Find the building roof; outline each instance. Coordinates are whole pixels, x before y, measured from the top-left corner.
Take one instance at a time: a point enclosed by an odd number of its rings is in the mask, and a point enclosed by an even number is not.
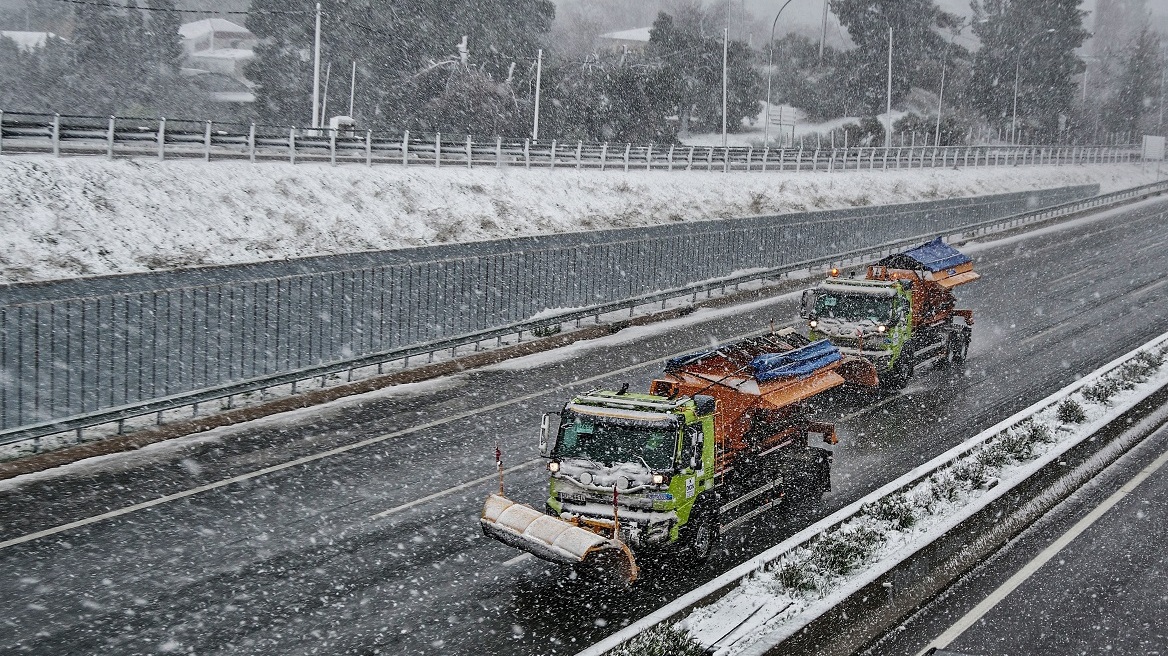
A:
[[[210,18],[183,24],[179,29],[180,35],[188,40],[208,34],[239,34],[254,37],[252,33],[246,28],[230,21],[218,18]]]
[[[60,38],[56,34],[49,32],[15,31],[0,31],[0,36],[8,38],[15,42],[20,50],[27,52],[41,48],[45,46],[49,38]]]
[[[650,40],[650,27],[645,27],[607,33],[601,35],[600,38],[604,39],[620,41],[631,41],[648,43]]]
[[[236,60],[249,60],[254,58],[254,51],[247,49],[218,48],[199,51],[188,56],[193,59],[213,59]]]

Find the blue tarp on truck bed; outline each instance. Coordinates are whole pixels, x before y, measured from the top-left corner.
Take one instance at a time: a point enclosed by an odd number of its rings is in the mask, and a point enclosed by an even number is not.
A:
[[[824,339],[785,353],[760,355],[752,360],[750,364],[755,373],[755,378],[759,383],[783,377],[803,377],[811,374],[823,367],[842,359],[839,350],[829,341]]]
[[[910,258],[918,263],[924,269],[935,272],[951,268],[970,262],[971,258],[943,242],[940,236],[931,241],[899,254],[901,256]],[[890,260],[899,256],[895,255],[885,259]]]

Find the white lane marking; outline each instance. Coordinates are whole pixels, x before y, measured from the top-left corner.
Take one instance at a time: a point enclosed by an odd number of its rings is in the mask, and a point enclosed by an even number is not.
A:
[[[504,562],[502,566],[509,566],[517,564],[521,562],[529,559],[533,557],[532,553],[523,553]]]
[[[930,643],[918,656],[924,656],[931,648],[944,649],[1032,575],[1043,565],[1069,544],[1145,480],[1168,462],[1168,451],[1142,470],[1106,500],[1084,517],[1037,556],[953,625]]]
[[[649,362],[642,362],[518,397],[465,411],[441,419],[328,450],[219,481],[108,512],[0,542],[0,549],[6,548],[152,507],[268,474],[316,461],[395,438],[412,434],[478,415],[482,413],[517,404],[571,387],[585,384],[645,367]],[[695,349],[688,349],[653,360],[665,360],[691,353]],[[735,338],[766,334],[769,330],[745,333]]]
[[[379,519],[400,512],[424,503],[486,482],[499,477],[498,472],[455,486],[380,512],[370,516],[370,520]],[[541,462],[542,458],[533,459],[503,470],[503,474],[511,473]]]

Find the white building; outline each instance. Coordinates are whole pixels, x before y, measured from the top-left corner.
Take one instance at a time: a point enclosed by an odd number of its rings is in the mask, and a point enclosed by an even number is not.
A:
[[[212,99],[221,102],[243,103],[254,102],[254,96],[250,91],[252,84],[244,75],[244,65],[255,57],[253,49],[259,40],[247,28],[221,18],[210,18],[183,24],[179,29],[186,55],[186,65],[183,70],[184,75],[198,78]]]
[[[49,32],[13,31],[0,31],[0,37],[9,39],[15,42],[22,52],[30,52],[44,47],[50,38],[59,38],[56,34]]]

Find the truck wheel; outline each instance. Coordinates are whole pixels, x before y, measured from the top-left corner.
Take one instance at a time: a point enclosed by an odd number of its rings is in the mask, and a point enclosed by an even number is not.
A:
[[[905,387],[912,374],[912,365],[914,354],[912,348],[906,345],[901,351],[896,361],[891,368],[885,375],[881,377],[881,385],[888,389],[901,389]]]
[[[708,560],[714,552],[718,541],[718,528],[712,512],[699,511],[681,528],[685,535],[684,547],[690,560],[698,563],[702,563]]]
[[[952,355],[952,360],[953,364],[958,365],[964,364],[967,359],[971,336],[967,331],[954,336]]]

